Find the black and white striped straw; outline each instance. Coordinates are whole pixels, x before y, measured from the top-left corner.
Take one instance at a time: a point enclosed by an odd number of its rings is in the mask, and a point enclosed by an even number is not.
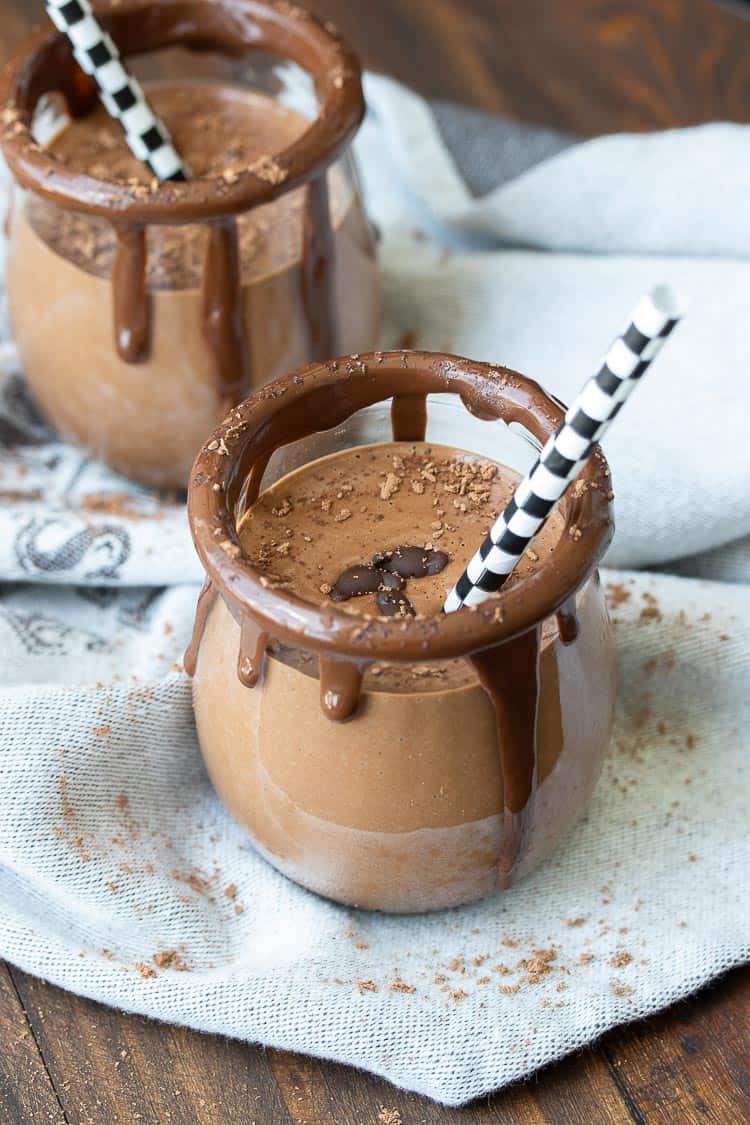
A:
[[[590,378],[567,411],[561,428],[547,441],[534,466],[518,486],[513,497],[449,594],[443,607],[445,613],[482,603],[500,589],[535,536],[544,524],[554,506],[583,468],[600,440],[681,317],[680,301],[670,287],[661,284],[639,301],[624,332],[613,341],[597,374]]]
[[[57,28],[66,35],[72,46],[75,59],[81,67],[97,84],[102,102],[107,110],[122,126],[128,145],[135,156],[147,165],[160,181],[184,181],[190,178],[189,171],[177,152],[165,125],[154,113],[139,82],[129,74],[123,64],[117,47],[112,39],[103,29],[94,15],[89,0],[46,0],[47,12]]]

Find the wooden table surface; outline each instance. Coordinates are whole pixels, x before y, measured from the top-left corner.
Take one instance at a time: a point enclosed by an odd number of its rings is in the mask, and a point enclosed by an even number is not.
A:
[[[246,1123],[292,1125],[408,1125],[461,1122],[547,1123],[716,1123],[727,1125],[750,1122],[750,1070],[747,1047],[750,1024],[750,968],[734,971],[693,998],[650,1020],[612,1031],[598,1044],[485,1101],[460,1111],[442,1108],[352,1069],[274,1050],[265,1050],[124,1015],[71,995],[0,963],[0,1122],[68,1122],[75,1125]],[[393,74],[425,93],[590,135],[620,129],[636,130],[697,123],[715,118],[750,121],[750,25],[733,10],[700,0],[308,0],[310,9],[335,21],[361,53],[365,65]],[[5,55],[42,9],[41,0],[0,0],[0,54]]]

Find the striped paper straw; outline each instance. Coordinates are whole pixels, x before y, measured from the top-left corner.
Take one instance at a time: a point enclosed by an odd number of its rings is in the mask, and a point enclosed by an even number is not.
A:
[[[680,319],[680,302],[669,286],[661,285],[639,301],[624,332],[613,342],[598,373],[589,379],[566,413],[562,426],[547,442],[534,466],[518,486],[513,497],[449,594],[443,608],[446,613],[484,602],[502,587],[531,541],[543,526],[556,502],[561,498],[591,456],[595,447]]]
[[[83,70],[93,78],[97,85],[105,108],[122,125],[128,145],[136,158],[145,163],[160,181],[184,181],[189,179],[189,171],[176,151],[166,126],[155,115],[139,83],[125,69],[114,41],[103,29],[94,15],[89,0],[46,0],[47,12],[57,28],[66,35],[72,46],[74,57]]]

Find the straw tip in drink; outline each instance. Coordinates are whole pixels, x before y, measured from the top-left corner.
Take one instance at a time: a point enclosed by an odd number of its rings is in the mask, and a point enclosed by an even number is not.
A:
[[[663,283],[654,287],[650,292],[649,297],[658,312],[663,316],[671,320],[679,320],[684,316],[687,304],[683,296],[668,284]]]

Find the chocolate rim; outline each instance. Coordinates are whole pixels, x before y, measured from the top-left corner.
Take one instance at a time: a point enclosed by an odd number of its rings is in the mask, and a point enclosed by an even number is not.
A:
[[[66,37],[52,28],[39,28],[14,54],[0,83],[0,99],[13,116],[0,141],[9,166],[21,185],[68,209],[137,223],[180,223],[239,213],[279,197],[316,177],[338,157],[356,131],[365,113],[359,61],[330,23],[324,24],[305,10],[283,0],[237,0],[209,3],[204,0],[125,0],[116,9],[96,12],[125,57],[171,45],[220,50],[237,55],[259,47],[297,63],[312,76],[320,106],[318,116],[294,143],[272,156],[285,175],[282,182],[270,182],[247,169],[230,185],[218,180],[200,179],[180,184],[164,183],[146,199],[137,196],[132,186],[99,180],[66,167],[35,143],[29,130],[34,109],[41,95],[56,89],[71,92],[81,77]]]
[[[268,459],[276,448],[313,433],[334,428],[359,409],[390,398],[414,400],[431,393],[459,394],[466,408],[480,418],[520,423],[543,444],[562,422],[565,407],[545,393],[539,384],[509,369],[439,353],[397,351],[359,355],[307,366],[268,385],[236,407],[205,443],[194,464],[188,491],[188,510],[192,537],[209,580],[218,589],[237,621],[247,613],[274,638],[312,650],[368,660],[402,661],[455,658],[490,647],[523,633],[560,608],[592,574],[614,531],[609,468],[599,448],[579,477],[590,486],[567,499],[566,535],[538,569],[477,608],[429,618],[395,618],[363,619],[330,605],[316,606],[283,589],[265,585],[244,554],[236,530],[235,512],[244,501],[248,482],[256,493]]]

